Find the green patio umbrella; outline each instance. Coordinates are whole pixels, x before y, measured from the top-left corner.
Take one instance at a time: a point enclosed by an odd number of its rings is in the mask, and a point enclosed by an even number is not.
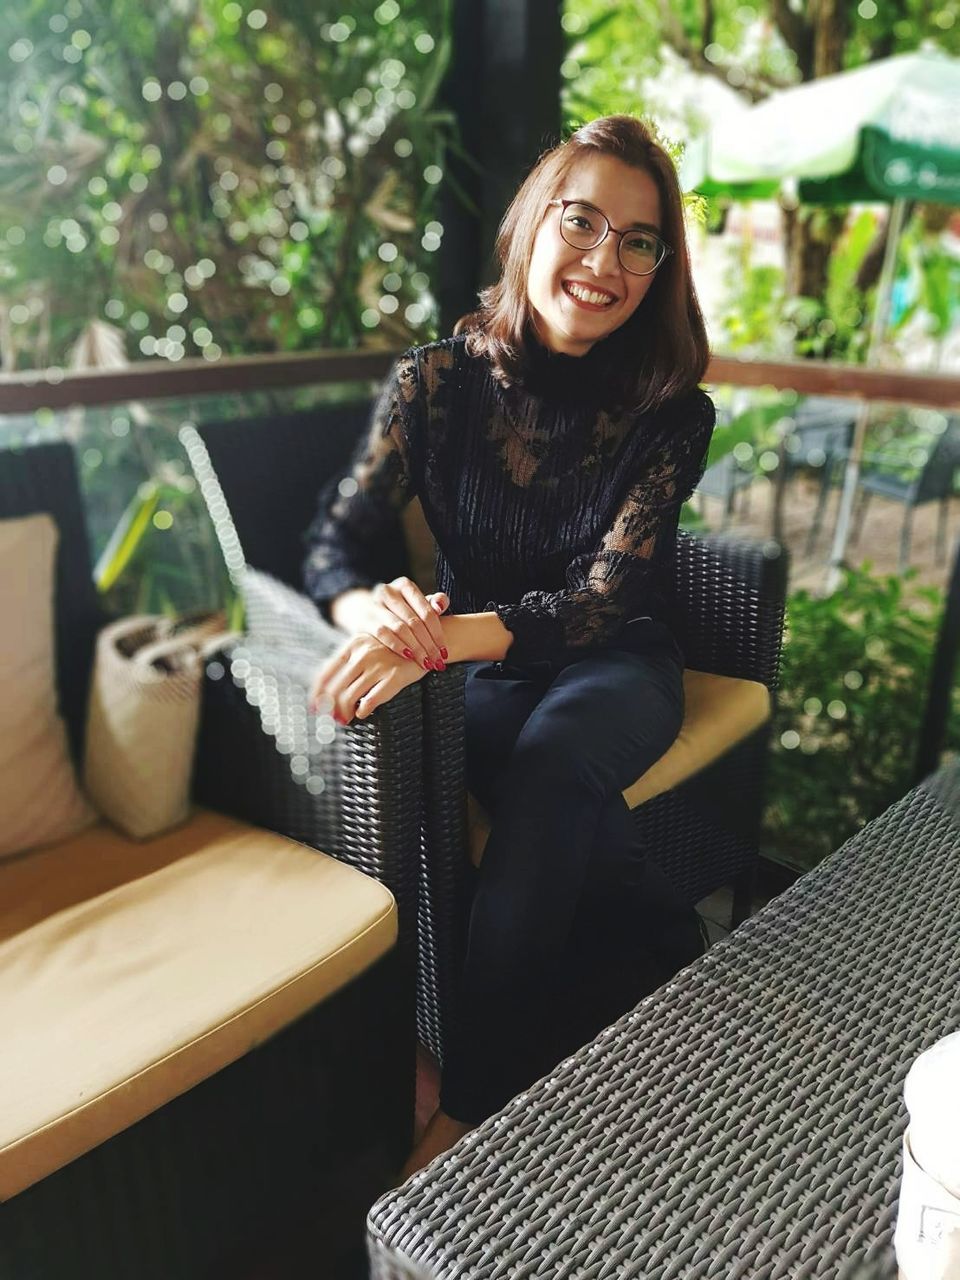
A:
[[[781,91],[761,103],[729,117],[689,144],[680,170],[683,189],[740,199],[775,197],[785,181],[796,181],[801,202],[828,204],[883,202],[892,204],[884,264],[879,284],[867,358],[870,364],[886,320],[899,237],[907,199],[960,206],[960,59],[935,51],[923,51],[893,57]],[[848,464],[830,563],[834,572],[842,561],[858,477],[867,417],[865,404],[859,415]]]

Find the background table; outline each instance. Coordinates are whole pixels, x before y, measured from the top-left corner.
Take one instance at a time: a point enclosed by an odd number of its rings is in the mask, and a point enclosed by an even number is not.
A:
[[[374,1280],[521,1280],[660,1280],[895,1277],[892,1245],[906,1116],[901,1091],[908,1066],[922,1050],[960,1025],[960,770],[951,764],[914,790],[752,919],[436,1161],[373,1205],[367,1225]]]

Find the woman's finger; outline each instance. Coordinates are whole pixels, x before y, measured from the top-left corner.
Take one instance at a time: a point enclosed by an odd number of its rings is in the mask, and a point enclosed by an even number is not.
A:
[[[356,637],[352,637],[323,663],[314,676],[308,698],[308,709],[314,713],[321,709],[321,703],[329,703],[333,709],[337,707],[345,680],[348,676],[351,661],[356,649]]]
[[[392,584],[380,583],[372,589],[373,601],[372,619],[367,632],[399,656],[413,661],[419,666],[429,669],[424,661],[429,655],[430,650],[419,631],[419,620],[414,610],[410,608],[402,594],[394,588]]]
[[[357,700],[354,709],[354,713],[357,719],[366,719],[382,702],[389,701],[389,697],[384,696],[388,686],[388,680],[384,679],[378,682]]]
[[[441,667],[445,664],[444,637],[439,618],[419,586],[408,577],[402,576],[383,586],[384,601],[395,613],[405,621],[417,638],[422,655]]]
[[[353,718],[366,719],[376,709],[393,698],[400,690],[416,680],[422,678],[422,674],[413,674],[405,661],[400,667],[377,654],[373,663],[364,663],[337,700],[336,717],[339,723],[349,724]]]

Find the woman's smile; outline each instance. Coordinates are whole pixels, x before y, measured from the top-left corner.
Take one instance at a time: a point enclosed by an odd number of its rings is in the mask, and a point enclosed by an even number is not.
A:
[[[587,310],[597,312],[607,310],[616,304],[620,300],[607,289],[578,280],[562,280],[561,285],[564,292],[577,306]]]

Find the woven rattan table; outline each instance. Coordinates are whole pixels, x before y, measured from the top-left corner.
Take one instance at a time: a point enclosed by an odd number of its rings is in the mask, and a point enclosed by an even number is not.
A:
[[[367,1225],[374,1280],[495,1280],[548,1277],[552,1280],[658,1280],[895,1277],[892,1250],[904,1126],[903,1079],[915,1055],[960,1024],[960,768],[951,765],[929,778],[735,932],[436,1161],[373,1205]]]

